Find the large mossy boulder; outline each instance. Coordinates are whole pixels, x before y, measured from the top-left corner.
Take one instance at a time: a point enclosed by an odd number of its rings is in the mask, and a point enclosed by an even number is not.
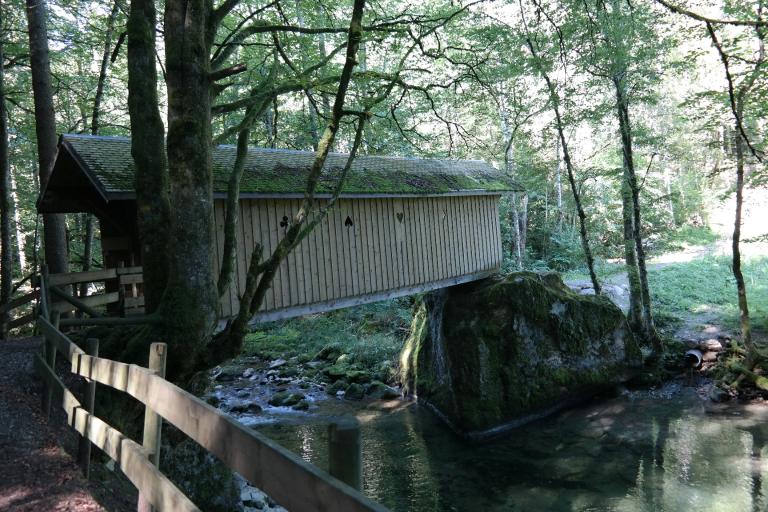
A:
[[[489,437],[584,399],[600,388],[612,385],[625,379],[632,368],[641,365],[642,355],[620,309],[603,297],[577,295],[566,287],[558,275],[520,272],[444,289],[426,295],[417,308],[408,338],[401,354],[401,379],[407,391],[432,408],[456,431],[469,438]]]

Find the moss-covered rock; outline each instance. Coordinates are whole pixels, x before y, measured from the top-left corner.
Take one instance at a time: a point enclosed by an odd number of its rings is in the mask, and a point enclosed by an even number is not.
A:
[[[337,364],[332,366],[331,366],[324,369],[323,372],[328,378],[332,382],[345,378],[350,368],[344,364]]]
[[[329,395],[334,396],[340,391],[345,391],[349,383],[344,380],[337,380],[326,388],[326,391]]]
[[[603,297],[577,295],[566,287],[557,274],[517,273],[448,288],[426,295],[414,314],[410,335],[401,354],[401,380],[406,390],[431,406],[458,431],[469,437],[484,437],[541,416],[573,402],[600,387],[614,384],[624,379],[628,369],[641,363],[641,353],[620,309]]]
[[[374,381],[366,386],[365,389],[366,394],[371,398],[388,400],[396,398],[399,398],[400,394],[397,390],[379,381]]]
[[[292,393],[288,391],[280,391],[282,392],[275,393],[270,399],[268,403],[273,406],[277,406],[278,407],[282,406],[286,407],[289,406],[293,406],[297,404],[305,398],[304,394],[298,393]]]
[[[351,383],[346,389],[345,394],[345,398],[356,400],[362,399],[365,395],[365,388],[363,385],[356,383]]]
[[[350,370],[346,373],[346,381],[362,384],[368,383],[372,380],[370,375],[367,371],[363,370],[358,370],[354,369]]]

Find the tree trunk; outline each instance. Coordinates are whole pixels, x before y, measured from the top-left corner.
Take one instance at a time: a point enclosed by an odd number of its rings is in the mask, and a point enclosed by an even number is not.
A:
[[[101,104],[104,93],[106,82],[111,51],[115,20],[119,11],[119,4],[115,1],[107,21],[107,28],[104,39],[104,43],[100,68],[93,105],[90,130],[92,135],[96,135],[99,133],[100,123]],[[85,219],[85,229],[83,243],[84,246],[82,270],[87,271],[91,269],[92,265],[92,259],[94,232],[94,216],[91,214],[86,214]],[[88,283],[82,283],[80,287],[80,296],[86,296],[88,292]]]
[[[622,211],[623,227],[624,253],[629,289],[629,309],[627,317],[630,326],[635,333],[641,333],[643,324],[642,317],[642,297],[639,272],[637,263],[636,250],[634,240],[634,226],[632,202],[632,194],[627,180],[623,178],[621,182]]]
[[[30,62],[34,100],[40,189],[44,189],[51,174],[57,151],[57,140],[49,58],[45,0],[26,0],[30,52]],[[63,214],[45,214],[43,218],[44,230],[45,259],[51,273],[68,272],[68,261],[65,219]]]
[[[537,62],[539,67],[539,71],[546,83],[555,116],[556,125],[563,153],[563,158],[577,211],[579,223],[579,231],[586,262],[596,296],[601,294],[601,287],[596,275],[594,268],[594,259],[591,250],[587,233],[586,222],[586,215],[582,206],[580,195],[575,180],[575,174],[564,132],[564,128],[560,111],[559,102],[559,96],[555,87],[549,76],[541,66],[538,54],[530,38],[527,36],[526,41],[527,45],[532,55]]]
[[[520,226],[520,220],[517,202],[517,193],[513,191],[510,194],[510,207],[511,219],[510,219],[513,231],[513,252],[518,270],[522,270],[523,262],[523,256],[521,239],[522,241]]]
[[[3,34],[0,38],[0,306],[4,305],[10,300],[12,292],[13,268],[13,259],[11,237],[11,188],[7,115],[5,102],[4,61]],[[6,335],[6,325],[8,318],[7,312],[0,315],[0,338],[5,339]],[[3,7],[0,3],[0,27],[2,27],[3,19]]]
[[[18,261],[20,274],[23,274],[27,267],[26,252],[26,242],[21,222],[20,213],[20,203],[18,195],[17,186],[13,171],[12,169],[10,173],[11,187],[11,191],[14,225],[16,240],[16,244],[18,252]]]
[[[557,226],[558,230],[562,230],[562,224],[564,216],[562,194],[562,171],[560,145],[560,139],[558,135],[556,146],[557,163],[555,179],[557,208]]]
[[[512,228],[512,245],[510,251],[514,258],[517,269],[522,271],[523,265],[524,248],[525,246],[523,232],[525,228],[525,221],[521,222],[520,211],[518,207],[518,202],[517,193],[514,191],[509,194],[510,213],[510,217],[509,221]],[[507,175],[514,178],[516,173],[515,170],[514,137],[517,130],[510,127],[506,110],[500,107],[499,113],[502,131],[506,141],[504,156],[505,170]],[[526,203],[527,207],[527,196],[524,195]]]
[[[97,86],[94,98],[91,122],[91,134],[96,136],[99,132],[100,124],[101,104],[105,88],[111,51],[114,30],[114,26],[119,9],[119,5],[116,1],[113,6],[107,21],[107,29],[105,36],[99,75],[97,82]]]
[[[634,166],[631,125],[629,115],[629,107],[628,100],[622,79],[616,76],[612,79],[615,87],[623,157],[624,178],[631,193],[632,221],[632,237],[635,246],[637,266],[640,283],[642,324],[642,333],[645,341],[651,343],[654,351],[658,356],[663,350],[662,343],[654,324],[650,294],[648,285],[645,253],[642,241],[642,231],[639,190]]]
[[[240,184],[248,151],[248,145],[250,130],[246,128],[239,133],[235,163],[229,179],[224,229],[224,246],[220,272],[217,284],[217,291],[220,298],[226,293],[231,283],[235,265],[237,246],[237,229],[239,213]]]
[[[523,192],[520,208],[519,221],[520,242],[521,252],[523,256],[526,250],[527,242],[527,232],[528,210],[528,205],[529,197],[527,193]]]
[[[736,172],[736,204],[732,245],[732,271],[736,281],[740,319],[740,325],[742,333],[742,342],[747,353],[746,367],[751,368],[754,359],[754,348],[751,335],[751,324],[749,312],[746,287],[741,268],[740,242],[742,217],[744,181],[745,173],[745,164],[744,145],[738,125],[735,132],[735,150],[737,159]],[[743,110],[743,103],[739,101],[739,116],[741,117]]]
[[[168,368],[177,376],[185,375],[195,368],[198,357],[211,335],[218,316],[218,298],[213,274],[212,245],[214,241],[211,145],[211,99],[210,60],[212,37],[209,33],[212,12],[210,4],[203,0],[167,0],[165,4],[165,25],[166,81],[168,96],[168,121],[167,152],[170,183],[170,200],[173,207],[170,218],[168,283],[160,308],[170,352],[179,354]]]
[[[267,108],[264,112],[263,117],[263,121],[265,129],[267,136],[267,141],[266,146],[270,148],[276,148],[276,133],[275,114],[276,108]],[[276,99],[275,104],[276,106]]]
[[[308,110],[309,122],[308,130],[312,144],[313,151],[317,151],[320,134],[319,133],[319,126],[318,113],[316,109],[316,105],[311,101],[313,91],[309,88],[306,92],[305,104]],[[301,5],[301,0],[296,0],[295,2],[298,24],[301,28],[305,26],[305,22]],[[320,38],[318,41],[318,48],[321,59],[325,59],[326,55],[325,51],[324,34],[320,34]],[[322,10],[322,6],[318,2],[317,6],[318,10]]]
[[[157,75],[155,61],[155,24],[156,14],[153,0],[131,0],[130,11],[127,29],[128,35],[128,99],[131,128],[131,153],[134,160],[137,220],[142,246],[142,261],[144,276],[145,308],[150,314],[157,309],[165,289],[168,276],[168,231],[170,205],[168,199],[168,179],[164,139],[164,126],[159,112],[157,92]]]

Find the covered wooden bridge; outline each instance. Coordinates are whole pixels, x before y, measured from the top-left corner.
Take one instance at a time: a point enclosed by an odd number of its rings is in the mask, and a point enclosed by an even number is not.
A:
[[[498,204],[501,193],[521,189],[512,180],[484,162],[363,156],[356,158],[336,208],[283,262],[256,320],[269,320],[328,310],[435,289],[485,277],[499,269],[502,259]],[[75,135],[62,135],[53,173],[38,203],[39,213],[93,212],[100,221],[102,249],[106,268],[141,266],[140,242],[136,220],[133,162],[128,138]],[[258,242],[270,253],[287,230],[288,223],[300,206],[306,177],[315,153],[298,151],[250,148],[241,185],[236,274],[229,292],[222,300],[221,317],[233,316],[245,283],[247,266],[254,247]],[[228,178],[235,159],[235,146],[218,146],[214,151],[215,271],[217,275],[223,253],[225,202]],[[327,160],[318,197],[327,199],[347,155],[331,153]]]

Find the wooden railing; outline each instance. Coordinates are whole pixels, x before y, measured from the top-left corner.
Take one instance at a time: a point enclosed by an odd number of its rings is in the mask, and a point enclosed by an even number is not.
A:
[[[82,436],[88,446],[93,443],[114,460],[140,493],[139,510],[149,510],[150,505],[161,511],[191,511],[199,509],[157,468],[161,418],[172,424],[287,509],[293,511],[386,511],[384,507],[372,501],[353,488],[341,482],[267,438],[164,379],[165,344],[155,342],[150,349],[150,369],[98,357],[98,342],[89,342],[89,354],[82,350],[57,328],[58,313],[50,311],[50,297],[42,292],[37,326],[45,338],[45,354],[36,356],[36,367],[47,384],[43,399],[44,409],[49,410],[52,403],[59,403],[67,414],[68,424]],[[126,393],[145,405],[144,439],[141,446],[93,414],[93,397],[96,382]],[[85,378],[90,384],[86,404],[81,403],[66,387],[55,372],[57,353],[62,354],[70,364],[71,372]]]
[[[10,301],[6,304],[0,307],[0,317],[3,324],[0,330],[3,336],[10,330],[33,322],[35,318],[34,308],[30,311],[15,318],[8,320],[14,310],[22,308],[39,298],[39,290],[35,289],[25,294]]]
[[[140,288],[143,283],[143,268],[139,267],[124,267],[82,272],[55,274],[47,275],[44,267],[41,275],[40,286],[48,289],[57,301],[51,304],[51,311],[66,312],[78,311],[87,315],[87,317],[64,319],[61,326],[73,326],[122,323],[135,323],[144,320],[140,317],[144,312],[144,298]],[[104,283],[100,287],[99,293],[78,297],[64,290],[64,287],[94,283]],[[115,314],[110,318],[95,308],[114,305],[111,311],[120,317],[140,316],[136,319],[121,322],[113,321]]]
[[[123,267],[91,271],[54,274],[48,274],[44,265],[39,276],[32,279],[34,289],[0,307],[0,321],[4,322],[0,330],[4,334],[12,329],[33,323],[36,317],[35,307],[29,308],[28,304],[40,298],[40,290],[44,289],[49,297],[49,313],[64,313],[79,312],[79,317],[62,319],[61,326],[105,325],[140,323],[151,321],[144,316],[143,275],[142,267]],[[78,296],[68,290],[84,284],[96,284],[97,292],[90,295]],[[107,311],[103,311],[103,306],[107,306]],[[28,311],[15,312],[22,309]]]

